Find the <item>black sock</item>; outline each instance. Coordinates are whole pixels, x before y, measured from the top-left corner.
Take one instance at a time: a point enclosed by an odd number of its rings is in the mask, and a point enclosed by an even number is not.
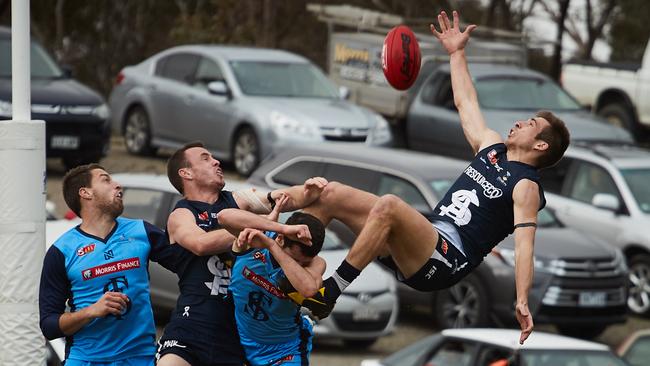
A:
[[[345,260],[344,260],[339,267],[330,278],[326,279],[323,283],[326,290],[326,299],[334,300],[340,296],[340,295],[351,282],[358,277],[361,271],[355,268]]]

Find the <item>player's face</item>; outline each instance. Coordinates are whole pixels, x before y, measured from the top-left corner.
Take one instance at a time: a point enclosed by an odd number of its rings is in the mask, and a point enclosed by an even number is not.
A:
[[[299,264],[303,267],[307,267],[311,262],[314,258],[306,256],[301,252],[299,245],[294,245],[288,248],[285,247],[284,250]]]
[[[525,148],[532,149],[537,141],[536,137],[545,127],[550,126],[548,121],[541,117],[533,117],[523,121],[516,121],[508,134],[506,141],[507,145],[514,145]]]
[[[123,212],[122,189],[120,185],[115,181],[111,177],[107,172],[101,169],[93,169],[92,174],[91,187],[94,204],[100,209],[113,217],[118,217]]]
[[[225,183],[222,169],[220,167],[220,162],[212,156],[212,155],[207,149],[200,147],[194,147],[185,151],[185,156],[189,163],[193,178],[198,185],[205,186],[223,188]]]

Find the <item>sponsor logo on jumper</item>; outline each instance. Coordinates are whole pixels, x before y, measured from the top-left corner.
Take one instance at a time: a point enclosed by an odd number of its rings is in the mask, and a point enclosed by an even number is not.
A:
[[[188,317],[190,316],[189,312],[190,308],[190,306],[185,306],[184,308],[184,312],[182,314],[183,317]]]
[[[126,259],[120,261],[112,262],[102,265],[82,270],[82,274],[83,280],[86,280],[110,274],[118,272],[140,268],[140,260],[137,256],[132,258]]]
[[[447,216],[453,219],[456,225],[461,226],[468,224],[471,220],[472,216],[469,206],[472,204],[478,207],[479,205],[479,200],[476,194],[476,190],[469,191],[467,190],[459,190],[452,193],[451,200],[451,204],[447,206],[441,206],[439,216]]]
[[[213,212],[211,212],[210,215],[211,218],[215,218],[216,219],[217,217],[217,213]]]
[[[482,174],[472,167],[468,166],[464,173],[482,187],[484,196],[490,199],[498,198],[502,196],[502,190],[496,187],[485,178]]]
[[[104,252],[104,256],[105,260],[109,260],[114,258],[114,254],[112,250],[108,250]]]
[[[403,33],[401,34],[402,44],[402,51],[404,56],[401,69],[400,70],[403,75],[407,77],[406,81],[407,80],[411,80],[412,75],[409,74],[409,70],[411,62],[411,56],[409,51],[409,47],[411,42],[411,39],[409,35]]]
[[[77,255],[80,256],[80,257],[85,255],[94,251],[96,246],[93,242],[92,244],[87,245],[77,250]]]
[[[271,363],[271,366],[275,366],[280,365],[285,362],[289,361],[293,361],[294,357],[294,355],[289,355]]]
[[[264,263],[266,263],[266,259],[265,255],[261,252],[258,251],[253,254],[253,258],[260,261]]]
[[[214,275],[213,282],[204,282],[205,285],[211,290],[210,295],[227,295],[228,287],[231,281],[231,266],[228,265],[230,261],[223,261],[219,256],[215,255],[208,260],[207,264],[209,272]]]
[[[284,299],[286,296],[284,293],[265,278],[259,275],[258,275],[249,268],[245,266],[242,272],[243,276],[247,279],[276,297]]]
[[[442,241],[442,243],[441,247],[443,254],[445,254],[446,256],[448,249],[448,244],[444,238]]]
[[[165,349],[175,347],[182,348],[186,348],[186,346],[181,344],[180,344],[178,340],[165,340],[162,345],[162,348]]]
[[[207,221],[209,218],[208,212],[206,211],[203,212],[198,214],[198,218],[203,221]]]
[[[487,156],[491,164],[496,168],[497,172],[501,172],[503,169],[503,168],[499,166],[498,161],[497,154],[496,150],[493,149],[487,153]]]

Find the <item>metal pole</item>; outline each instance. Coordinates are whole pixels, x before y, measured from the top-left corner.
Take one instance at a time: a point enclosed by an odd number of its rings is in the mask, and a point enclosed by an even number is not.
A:
[[[39,282],[45,247],[45,125],[43,121],[32,121],[30,109],[30,51],[29,0],[12,0],[12,121],[0,121],[0,201],[2,205],[0,212],[0,251],[3,257],[0,267],[0,365],[45,365],[45,342],[39,328],[38,295]]]

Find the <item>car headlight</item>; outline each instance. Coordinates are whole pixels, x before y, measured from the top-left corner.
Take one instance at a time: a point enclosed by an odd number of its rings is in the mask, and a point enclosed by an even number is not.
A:
[[[287,134],[293,134],[303,136],[307,136],[311,137],[319,134],[319,131],[313,127],[307,124],[301,122],[280,112],[276,111],[272,111],[269,118],[270,118],[271,125],[274,131],[280,136]]]
[[[375,118],[376,122],[374,128],[371,129],[366,140],[366,144],[371,145],[381,145],[391,141],[392,137],[392,133],[389,125],[386,119],[380,115],[376,113]]]
[[[105,103],[93,109],[93,114],[97,117],[101,119],[107,119],[109,116],[109,112],[110,112],[108,107]]]
[[[515,251],[511,249],[503,248],[494,248],[491,253],[500,259],[507,265],[513,267],[515,266]],[[533,261],[535,270],[538,270],[544,272],[552,272],[552,260],[541,258],[534,256]]]
[[[11,118],[12,116],[12,103],[5,101],[0,100],[0,117],[4,117]]]

